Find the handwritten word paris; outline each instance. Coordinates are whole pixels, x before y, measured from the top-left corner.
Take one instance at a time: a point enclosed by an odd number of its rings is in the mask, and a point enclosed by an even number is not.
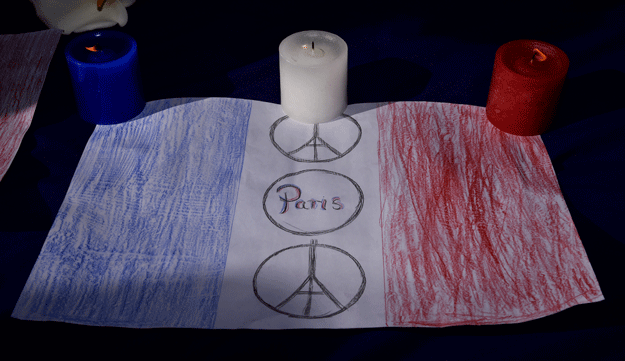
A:
[[[279,197],[282,202],[282,208],[279,214],[283,214],[289,211],[291,203],[294,203],[295,209],[299,209],[314,210],[314,209],[327,210],[327,201],[323,196],[321,200],[315,199],[311,199],[307,201],[300,199],[302,194],[301,190],[297,185],[291,184],[285,184],[277,187],[277,193],[283,192],[283,195],[279,193]],[[336,210],[340,210],[344,208],[344,204],[341,202],[340,197],[332,197],[331,209]]]

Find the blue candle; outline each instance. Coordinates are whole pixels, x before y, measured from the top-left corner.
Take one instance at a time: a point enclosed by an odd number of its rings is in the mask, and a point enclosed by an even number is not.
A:
[[[114,124],[123,122],[133,118],[141,112],[145,106],[143,91],[140,77],[136,41],[128,35],[117,31],[107,30],[99,30],[80,35],[68,43],[65,50],[65,54],[70,72],[79,116],[84,120],[96,124]]]

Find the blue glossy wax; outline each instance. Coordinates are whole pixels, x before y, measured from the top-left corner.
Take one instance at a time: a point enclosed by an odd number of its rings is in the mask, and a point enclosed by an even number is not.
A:
[[[79,116],[86,121],[97,124],[114,124],[123,122],[133,118],[143,110],[145,103],[140,76],[136,41],[128,35],[117,31],[109,30],[97,30],[79,36],[69,42],[65,50],[66,58],[70,72],[73,87]],[[98,51],[91,51],[97,46]]]

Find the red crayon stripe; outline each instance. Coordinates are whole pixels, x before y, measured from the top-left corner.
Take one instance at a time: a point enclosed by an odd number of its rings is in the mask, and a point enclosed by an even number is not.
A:
[[[52,29],[33,33],[0,35],[0,181],[7,171],[17,152],[24,136],[30,126],[47,71],[62,32],[56,29]]]
[[[487,121],[484,108],[465,105],[421,102],[393,103],[378,109],[381,213],[387,326],[448,326],[462,324],[516,323],[538,318],[578,304],[602,300],[603,296],[562,196],[549,157],[539,136],[519,137],[499,131]]]

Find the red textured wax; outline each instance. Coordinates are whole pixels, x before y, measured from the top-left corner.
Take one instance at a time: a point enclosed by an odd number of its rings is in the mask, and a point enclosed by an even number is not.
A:
[[[486,116],[493,125],[504,132],[516,135],[529,136],[538,135],[546,131],[550,125],[554,117],[559,97],[567,74],[569,63],[568,57],[562,50],[555,46],[545,42],[534,40],[515,40],[502,45],[496,52],[492,78],[486,108]]]

